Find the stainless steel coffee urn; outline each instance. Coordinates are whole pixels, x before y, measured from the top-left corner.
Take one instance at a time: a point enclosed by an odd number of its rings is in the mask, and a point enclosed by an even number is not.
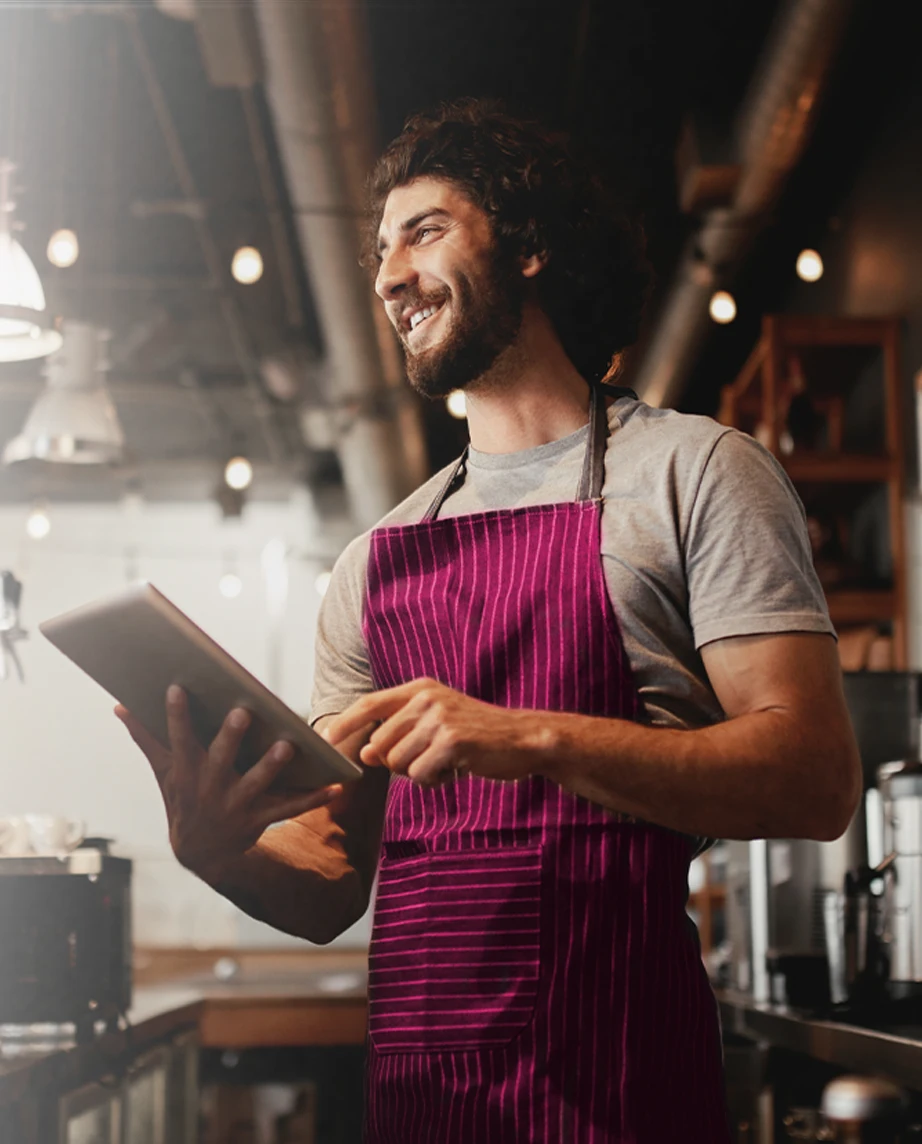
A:
[[[887,763],[879,767],[877,773],[883,823],[883,852],[889,859],[884,895],[884,931],[889,960],[889,995],[896,1000],[922,996],[922,761],[910,760]]]

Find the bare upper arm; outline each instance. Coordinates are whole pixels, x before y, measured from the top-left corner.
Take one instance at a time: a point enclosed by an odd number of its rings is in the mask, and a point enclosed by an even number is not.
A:
[[[728,718],[767,709],[784,709],[807,718],[831,719],[850,727],[841,681],[841,670],[834,639],[826,634],[801,632],[727,638],[711,642],[701,648],[702,661],[715,694]]]

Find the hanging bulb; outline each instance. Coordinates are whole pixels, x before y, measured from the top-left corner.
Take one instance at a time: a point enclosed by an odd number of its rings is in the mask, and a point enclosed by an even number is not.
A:
[[[736,301],[728,291],[720,290],[712,295],[709,306],[709,312],[712,319],[719,324],[728,324],[735,319],[737,312]]]
[[[466,398],[465,393],[461,390],[456,389],[450,392],[446,399],[446,403],[447,409],[451,416],[460,420],[466,418]]]
[[[47,249],[47,257],[52,264],[60,268],[68,268],[74,265],[79,255],[79,244],[75,232],[69,229],[58,229],[50,238]]]
[[[225,598],[230,599],[236,598],[242,593],[243,585],[241,578],[235,572],[227,572],[221,576],[218,586],[220,594]]]
[[[9,160],[0,158],[0,362],[24,361],[46,356],[61,347],[62,335],[54,326],[47,312],[43,287],[34,265],[23,247],[13,236],[15,203],[12,198],[11,183],[14,166]]]
[[[26,522],[26,531],[28,536],[34,540],[40,540],[46,538],[51,529],[51,523],[46,510],[41,506],[35,506],[30,512]]]
[[[233,256],[231,267],[232,274],[237,282],[248,285],[257,282],[263,275],[263,262],[261,254],[256,247],[246,246],[238,249]]]
[[[251,462],[246,457],[238,456],[230,459],[225,468],[224,478],[227,485],[234,490],[241,491],[249,487],[253,478],[253,470]]]
[[[806,249],[799,253],[796,264],[796,272],[801,279],[808,282],[818,281],[823,276],[824,268],[822,258],[816,250]]]

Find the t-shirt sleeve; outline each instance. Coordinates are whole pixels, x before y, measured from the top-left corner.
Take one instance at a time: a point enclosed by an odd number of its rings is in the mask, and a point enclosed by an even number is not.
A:
[[[737,431],[727,431],[716,441],[704,466],[689,516],[684,544],[690,619],[696,647],[726,637],[800,631],[835,634],[822,590],[813,565],[803,506],[790,480],[775,458],[753,439]]]
[[[363,605],[368,545],[367,537],[360,537],[346,548],[335,564],[327,592],[322,601],[319,613],[315,645],[315,667],[310,716],[312,726],[321,717],[340,713],[356,700],[374,689],[367,653],[362,633]]]

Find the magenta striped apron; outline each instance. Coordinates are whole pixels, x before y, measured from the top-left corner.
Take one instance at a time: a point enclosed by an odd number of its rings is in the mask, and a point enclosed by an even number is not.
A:
[[[436,789],[424,789],[403,777],[392,777],[388,796],[370,955],[366,1137],[369,1144],[728,1144],[717,1009],[685,909],[691,841],[681,834],[615,815],[539,776],[505,784],[466,775]],[[576,501],[439,519],[441,503],[464,473],[464,456],[420,524],[380,528],[371,535],[364,633],[376,688],[388,688],[425,675],[494,705],[639,720],[644,713],[605,584],[600,553],[600,512],[607,430],[604,396],[594,389],[588,447]]]

